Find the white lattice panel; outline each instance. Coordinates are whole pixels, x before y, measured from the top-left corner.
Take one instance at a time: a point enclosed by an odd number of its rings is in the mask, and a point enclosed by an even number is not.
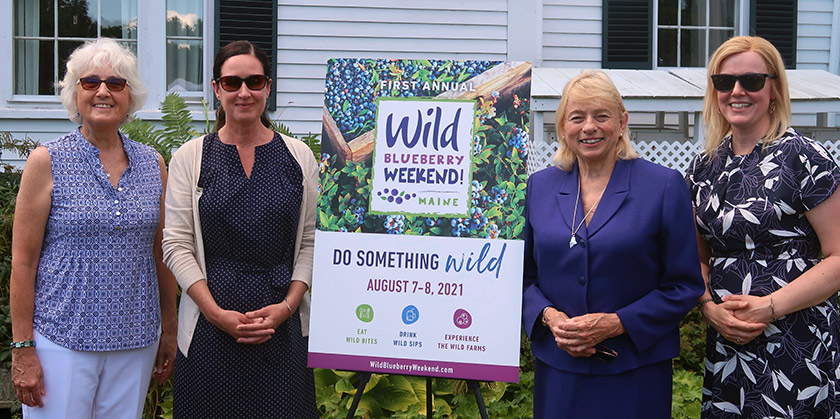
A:
[[[675,169],[683,173],[693,158],[700,152],[702,148],[701,144],[691,142],[649,141],[640,141],[634,144],[637,151],[646,160],[668,167]]]
[[[701,145],[693,142],[653,141],[640,141],[633,144],[643,159],[668,167],[673,168],[683,173],[693,157],[702,149]],[[530,149],[529,153],[528,168],[529,175],[552,165],[552,158],[557,150],[557,145],[553,135],[550,136],[551,143],[537,142],[529,144]],[[822,142],[837,162],[840,162],[840,140]]]

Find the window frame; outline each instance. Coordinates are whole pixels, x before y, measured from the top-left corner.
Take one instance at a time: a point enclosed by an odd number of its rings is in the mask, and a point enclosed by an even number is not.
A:
[[[158,75],[166,73],[166,56],[160,52],[165,52],[166,40],[166,3],[157,1],[149,2],[138,0],[137,58],[140,77],[149,93],[144,106],[137,113],[139,118],[156,120],[161,118],[160,105],[168,93],[165,78]],[[10,76],[0,84],[0,118],[41,119],[66,118],[66,112],[61,103],[58,95],[27,95],[14,93],[14,13],[7,13],[0,17],[0,24],[7,29],[0,30],[0,45],[4,45],[12,54],[12,58],[0,64],[0,70]],[[205,81],[202,92],[179,93],[187,102],[190,110],[196,120],[205,120],[205,111],[202,102],[211,104],[214,97],[209,81],[212,77],[212,55],[206,52],[215,50],[214,40],[215,26],[214,12],[216,2],[201,0],[204,9],[203,28],[203,76]],[[14,0],[0,0],[0,10],[13,10]],[[21,110],[33,111],[22,115]]]
[[[712,30],[731,29],[727,27],[709,25],[709,9],[714,6],[714,0],[706,0],[705,21],[705,25],[684,25],[680,23],[681,17],[681,13],[677,12],[678,23],[674,25],[660,25],[658,20],[659,16],[659,0],[654,0],[653,5],[653,28],[652,32],[653,44],[653,69],[666,68],[703,68],[695,66],[688,67],[680,64],[681,58],[679,52],[681,49],[681,40],[680,31],[684,29],[699,30],[703,30],[705,41],[704,62],[707,62],[709,58],[714,51],[710,49],[709,40],[710,36],[709,32]],[[677,29],[677,66],[662,66],[658,65],[659,59],[659,29]],[[748,2],[743,0],[733,0],[734,2],[733,31],[734,36],[743,34],[738,30],[744,26],[739,26],[741,22],[740,17],[743,13],[740,6]],[[669,0],[675,2],[680,3],[680,0]]]

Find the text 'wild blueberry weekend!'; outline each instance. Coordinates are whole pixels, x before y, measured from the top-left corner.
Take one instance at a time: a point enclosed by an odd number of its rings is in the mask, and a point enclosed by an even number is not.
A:
[[[327,64],[314,263],[308,363],[309,367],[492,381],[518,382],[519,362],[524,211],[528,156],[531,64],[523,62],[373,59],[330,59]]]

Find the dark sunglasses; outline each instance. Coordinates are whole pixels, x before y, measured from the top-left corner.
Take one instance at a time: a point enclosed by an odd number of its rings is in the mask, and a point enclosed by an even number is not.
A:
[[[112,77],[105,80],[95,77],[82,77],[76,82],[85,90],[93,91],[99,89],[100,84],[104,82],[109,91],[119,92],[124,90],[127,84],[127,80],[120,78]]]
[[[775,79],[778,76],[764,73],[747,73],[742,75],[721,74],[711,75],[711,77],[714,88],[720,92],[725,93],[731,91],[734,87],[736,81],[740,83],[741,87],[748,92],[757,92],[763,89],[767,78]]]
[[[593,357],[601,361],[610,362],[616,358],[617,358],[618,354],[616,351],[602,344],[597,344],[595,347],[596,351]]]
[[[266,86],[268,79],[265,75],[252,75],[245,78],[244,79],[238,76],[224,76],[217,79],[216,81],[223,90],[231,92],[237,91],[240,89],[243,82],[251,90],[261,90]]]

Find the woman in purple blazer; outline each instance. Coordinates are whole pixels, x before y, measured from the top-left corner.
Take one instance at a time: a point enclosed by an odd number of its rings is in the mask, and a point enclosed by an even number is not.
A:
[[[628,115],[617,89],[603,72],[585,71],[565,85],[555,122],[560,136],[555,165],[531,176],[528,182],[523,320],[536,361],[534,411],[535,418],[670,418],[672,375],[671,359],[679,354],[679,323],[704,291],[700,268],[691,204],[686,184],[679,172],[639,159],[630,142],[627,127]]]

